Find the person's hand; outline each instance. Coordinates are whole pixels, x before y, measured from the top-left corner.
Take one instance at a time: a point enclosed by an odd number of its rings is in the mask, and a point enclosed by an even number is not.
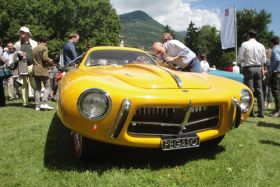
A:
[[[172,57],[168,56],[170,57],[166,57],[166,61],[169,62],[175,61],[173,60],[176,58]]]
[[[266,70],[262,67],[261,70],[262,76],[265,77]]]
[[[17,54],[22,57],[26,57],[26,53],[22,51],[18,51]]]

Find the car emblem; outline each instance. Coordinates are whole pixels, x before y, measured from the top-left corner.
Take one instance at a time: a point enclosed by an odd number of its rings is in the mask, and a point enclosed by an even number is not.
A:
[[[188,90],[182,90],[182,92],[188,93]]]

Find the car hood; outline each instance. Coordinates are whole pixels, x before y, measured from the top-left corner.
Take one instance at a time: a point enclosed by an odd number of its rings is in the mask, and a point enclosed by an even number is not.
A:
[[[174,89],[178,88],[187,89],[206,89],[210,88],[210,84],[208,79],[204,74],[196,73],[186,73],[174,71],[155,65],[133,64],[121,66],[108,66],[91,68],[87,70],[95,74],[98,73],[105,75],[109,75],[126,83],[132,86],[148,89]],[[178,81],[182,83],[181,87],[179,86]]]

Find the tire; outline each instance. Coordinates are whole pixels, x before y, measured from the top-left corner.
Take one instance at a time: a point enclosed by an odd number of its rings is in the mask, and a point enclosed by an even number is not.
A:
[[[206,148],[209,147],[210,148],[217,147],[220,142],[222,141],[225,136],[226,135],[221,135],[223,136],[220,136],[216,138],[210,140],[202,143],[202,146]]]
[[[96,157],[99,151],[99,147],[98,143],[94,141],[80,135],[79,133],[73,132],[72,134],[73,138],[74,148],[75,155],[80,159],[84,161],[89,161]]]

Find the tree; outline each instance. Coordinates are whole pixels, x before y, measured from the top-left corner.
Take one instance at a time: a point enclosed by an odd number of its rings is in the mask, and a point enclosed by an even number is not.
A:
[[[269,31],[268,26],[271,22],[271,14],[267,12],[264,10],[260,10],[259,12],[255,9],[242,9],[244,10],[237,11],[237,36],[238,46],[240,46],[243,42],[247,40],[247,35],[246,37],[247,32],[251,29],[254,29],[258,34],[257,39],[267,47],[269,46],[269,41],[273,34],[273,32]]]
[[[199,39],[199,28],[195,26],[195,24],[191,21],[187,29],[186,37],[185,38],[185,42],[186,46],[187,46],[193,51],[198,54],[199,53],[201,52],[200,44]]]
[[[5,0],[0,0],[0,10],[1,8],[0,17],[0,35],[6,43],[9,40],[15,41],[18,40],[18,32],[20,27],[24,25],[30,28],[32,34],[35,39],[41,35],[45,35],[49,37],[49,44],[50,54],[53,55],[61,52],[63,45],[68,38],[68,35],[72,32],[76,32],[80,34],[81,40],[77,47],[80,52],[85,51],[88,41],[92,41],[94,46],[105,45],[119,45],[120,25],[119,18],[116,12],[112,7],[109,0],[97,0],[93,1],[89,0],[36,0],[32,1],[26,0],[15,0],[11,1]]]

